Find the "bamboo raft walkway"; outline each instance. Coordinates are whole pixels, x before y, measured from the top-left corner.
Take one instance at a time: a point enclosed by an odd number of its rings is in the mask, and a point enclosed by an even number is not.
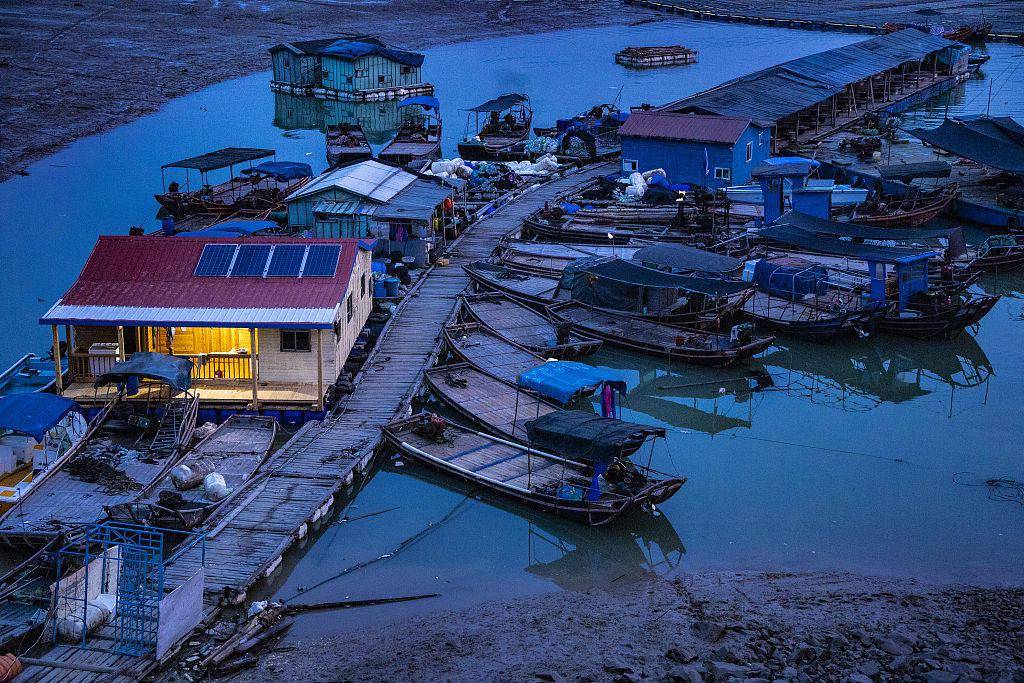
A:
[[[443,325],[454,316],[459,294],[470,284],[461,266],[490,256],[502,235],[519,226],[525,217],[556,198],[618,168],[613,163],[594,164],[524,191],[473,224],[451,247],[448,266],[432,265],[400,304],[356,380],[355,391],[323,422],[305,424],[265,463],[260,473],[232,494],[205,525],[205,623],[210,623],[227,597],[229,602],[242,599],[251,587],[276,569],[286,551],[329,513],[337,497],[363,473],[367,473],[381,436],[379,428],[407,411],[422,382],[423,372],[439,353]],[[109,678],[115,672],[135,678],[146,668],[152,669],[158,662],[58,645],[43,657],[62,662],[66,669],[31,666],[16,680],[20,681]],[[170,589],[182,583],[198,569],[200,560],[194,553],[174,562],[165,569],[165,583]],[[105,673],[75,668],[78,664],[106,669]]]

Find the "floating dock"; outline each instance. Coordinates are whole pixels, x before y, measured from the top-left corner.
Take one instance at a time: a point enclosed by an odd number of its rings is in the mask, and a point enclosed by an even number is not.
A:
[[[671,66],[696,63],[699,51],[679,45],[671,46],[653,46],[627,47],[615,54],[615,63],[625,66],[635,68]]]

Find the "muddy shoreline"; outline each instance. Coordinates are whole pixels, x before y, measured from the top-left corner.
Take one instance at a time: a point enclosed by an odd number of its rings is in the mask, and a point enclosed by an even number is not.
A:
[[[908,579],[875,578],[833,573],[759,573],[703,572],[667,580],[654,578],[618,588],[611,586],[586,592],[567,591],[487,605],[324,639],[290,640],[264,653],[256,668],[240,673],[231,680],[388,681],[399,680],[638,681],[643,679],[697,682],[737,680],[844,681],[859,683],[887,680],[934,682],[983,681],[1024,682],[1024,589],[931,585]],[[344,610],[319,617],[345,620]]]

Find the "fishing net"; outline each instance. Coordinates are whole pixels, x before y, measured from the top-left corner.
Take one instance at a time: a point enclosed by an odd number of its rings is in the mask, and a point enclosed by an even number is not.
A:
[[[105,494],[114,494],[143,489],[142,485],[116,466],[117,459],[108,455],[97,455],[83,454],[76,457],[69,463],[68,470],[70,475],[84,482],[100,484]]]

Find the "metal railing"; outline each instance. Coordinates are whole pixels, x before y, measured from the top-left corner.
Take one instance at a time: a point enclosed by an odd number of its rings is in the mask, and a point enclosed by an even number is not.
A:
[[[193,366],[192,373],[192,381],[205,381],[210,382],[248,380],[252,379],[252,355],[247,353],[243,354],[225,353],[210,353],[208,354],[174,354],[177,356],[191,360]],[[94,381],[98,373],[104,372],[118,360],[117,356],[110,355],[98,356],[82,352],[73,352],[68,355],[71,381],[87,382]],[[258,353],[256,359],[258,364]]]

